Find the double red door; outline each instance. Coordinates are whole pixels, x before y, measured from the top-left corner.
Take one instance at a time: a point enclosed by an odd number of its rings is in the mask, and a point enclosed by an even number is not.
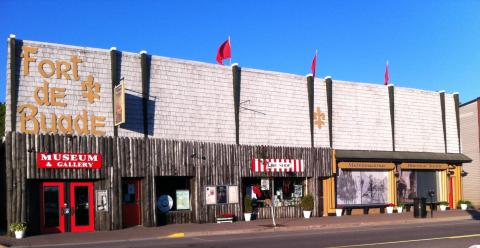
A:
[[[93,182],[42,182],[40,191],[41,211],[40,209],[41,229],[41,233],[49,233],[70,231],[75,232],[90,231],[94,231],[94,211]]]

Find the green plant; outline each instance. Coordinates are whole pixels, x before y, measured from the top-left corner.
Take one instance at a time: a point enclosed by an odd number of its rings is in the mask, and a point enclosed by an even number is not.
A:
[[[27,228],[27,224],[25,223],[12,223],[11,225],[10,223],[9,229],[11,232],[20,231],[25,231]]]
[[[460,206],[461,204],[465,204],[468,206],[466,207],[471,207],[472,205],[470,201],[466,200],[459,200],[458,202],[458,206]]]
[[[314,207],[314,200],[312,196],[310,195],[306,195],[301,198],[301,207],[306,211],[312,211]]]
[[[252,213],[253,211],[252,204],[252,200],[250,196],[245,196],[244,201],[244,212],[247,213]]]
[[[443,205],[448,206],[449,204],[450,203],[446,201],[445,201],[438,202],[438,205]]]
[[[405,205],[404,203],[398,203],[397,206],[398,207],[402,208],[406,206]]]

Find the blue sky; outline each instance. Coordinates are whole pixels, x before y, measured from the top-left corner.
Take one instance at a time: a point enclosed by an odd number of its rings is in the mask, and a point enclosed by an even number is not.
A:
[[[480,72],[480,1],[473,0],[451,1],[432,0],[422,1],[246,1],[111,1],[85,0],[79,1],[55,0],[33,1],[1,0],[0,5],[0,36],[3,40],[0,50],[0,95],[0,102],[5,100],[7,38],[10,33],[16,34],[18,39],[33,40],[102,48],[116,47],[121,50],[135,52],[146,50],[151,54],[214,63],[217,47],[230,35],[232,40],[233,61],[245,67],[285,72],[304,75],[310,72],[310,65],[315,49],[318,49],[317,77],[331,75],[334,79],[383,84],[385,61],[389,59],[390,81],[397,86],[417,88],[436,91],[460,92],[462,103],[480,96],[479,86]]]

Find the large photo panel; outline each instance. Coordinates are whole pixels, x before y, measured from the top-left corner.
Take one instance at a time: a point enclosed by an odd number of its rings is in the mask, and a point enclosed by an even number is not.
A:
[[[362,205],[383,204],[387,203],[388,191],[388,171],[362,170],[344,170],[340,169],[337,179],[337,205]]]

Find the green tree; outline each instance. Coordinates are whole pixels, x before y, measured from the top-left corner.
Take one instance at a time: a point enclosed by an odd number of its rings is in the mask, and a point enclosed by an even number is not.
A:
[[[4,103],[0,103],[0,137],[3,137],[5,134],[5,122],[6,108],[6,104]]]

